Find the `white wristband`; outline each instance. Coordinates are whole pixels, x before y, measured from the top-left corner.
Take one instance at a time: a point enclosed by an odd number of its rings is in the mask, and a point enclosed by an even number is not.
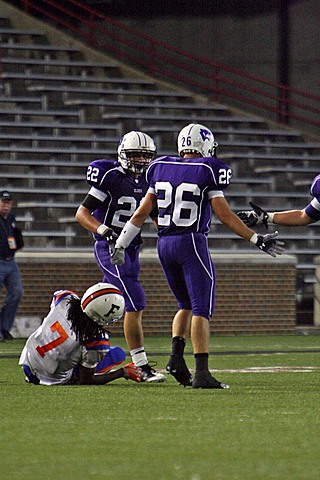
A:
[[[101,236],[105,236],[104,235],[109,229],[110,228],[103,224],[102,224],[97,227],[96,233]]]
[[[258,236],[255,232],[250,239],[249,241],[255,245],[256,245],[258,238]]]
[[[135,237],[140,232],[140,228],[136,226],[129,221],[124,225],[124,227],[118,239],[117,239],[115,247],[117,248],[121,247],[122,248],[127,248]]]
[[[272,212],[267,212],[268,218],[269,219],[267,219],[269,223],[274,223],[274,214],[276,213]]]

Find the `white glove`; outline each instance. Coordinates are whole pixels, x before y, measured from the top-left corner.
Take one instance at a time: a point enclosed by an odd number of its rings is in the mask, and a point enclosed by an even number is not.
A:
[[[271,233],[273,234],[259,235],[255,234],[250,238],[250,242],[254,243],[258,248],[273,257],[280,255],[284,252],[284,248],[282,246],[284,245],[283,241],[275,240],[275,238],[278,234],[278,232]]]
[[[125,258],[124,260],[125,254],[125,249],[121,247],[115,247],[111,255],[111,263],[115,265],[120,266],[124,264],[125,262]]]

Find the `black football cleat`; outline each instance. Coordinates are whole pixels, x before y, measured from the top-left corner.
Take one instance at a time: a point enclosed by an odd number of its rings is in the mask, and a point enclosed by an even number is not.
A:
[[[167,373],[172,375],[176,379],[179,384],[184,386],[184,387],[188,386],[192,386],[192,376],[186,364],[184,359],[182,355],[171,354],[167,366],[166,364],[166,369]]]
[[[204,372],[200,372],[196,373],[194,378],[192,382],[192,388],[213,389],[227,389],[231,387],[227,384],[223,383],[219,381],[212,376],[209,371],[202,371]]]

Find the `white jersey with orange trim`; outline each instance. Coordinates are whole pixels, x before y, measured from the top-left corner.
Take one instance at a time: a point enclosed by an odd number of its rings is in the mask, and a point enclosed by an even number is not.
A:
[[[67,320],[68,302],[73,295],[79,298],[74,292],[67,290],[61,290],[54,293],[50,311],[39,328],[29,337],[21,354],[19,362],[20,365],[27,365],[35,376],[40,380],[40,384],[47,385],[55,385],[68,383],[72,376],[73,369],[79,365],[89,368],[95,368],[98,363],[110,349],[110,343],[108,335],[104,334],[100,339],[95,339],[84,346],[79,343],[68,319]]]

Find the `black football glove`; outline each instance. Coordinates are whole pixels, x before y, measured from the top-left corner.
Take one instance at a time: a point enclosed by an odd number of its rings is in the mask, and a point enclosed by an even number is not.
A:
[[[275,238],[278,234],[278,232],[275,232],[271,234],[259,235],[255,244],[259,249],[265,252],[273,257],[277,257],[275,256],[280,255],[284,252],[283,244],[284,245],[283,241],[275,240]]]
[[[254,209],[251,211],[241,211],[237,212],[237,216],[250,228],[254,227],[257,225],[263,224],[267,230],[268,228],[268,213],[260,207],[256,205],[252,202],[249,202],[250,206]]]
[[[114,232],[112,228],[108,228],[108,229],[102,236],[107,242],[109,244],[115,244],[115,243],[118,238],[118,234],[115,232]]]

